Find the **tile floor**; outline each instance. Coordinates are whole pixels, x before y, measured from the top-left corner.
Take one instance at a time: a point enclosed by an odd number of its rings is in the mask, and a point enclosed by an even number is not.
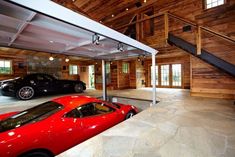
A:
[[[235,157],[235,109],[234,100],[228,100],[214,99],[195,97],[190,97],[188,90],[176,89],[157,89],[157,99],[161,102],[154,106],[148,108],[131,119],[121,123],[86,141],[78,145],[59,155],[59,157],[143,157]],[[43,98],[39,98],[28,101],[18,101],[14,99],[0,96],[0,113],[24,109],[58,96],[52,96]],[[129,90],[113,91],[107,92],[111,95],[122,96],[127,97],[151,99],[152,94],[150,88],[136,89]],[[83,94],[94,96],[100,96],[103,91],[88,90]]]
[[[189,97],[189,90],[171,89],[158,89],[157,98],[161,101],[157,106],[149,108],[130,119],[110,129],[59,155],[59,157],[235,157],[235,109],[234,100],[228,100],[214,99],[195,97]],[[114,96],[117,93],[123,96],[151,98],[151,89],[140,89],[138,90],[126,90],[113,93]]]

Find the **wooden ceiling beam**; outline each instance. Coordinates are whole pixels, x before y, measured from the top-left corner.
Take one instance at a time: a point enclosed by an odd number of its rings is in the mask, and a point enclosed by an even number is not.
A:
[[[51,0],[54,2],[65,7],[70,9],[83,15],[87,17],[91,18],[90,15],[75,5],[73,1],[69,0],[70,1],[66,0]]]

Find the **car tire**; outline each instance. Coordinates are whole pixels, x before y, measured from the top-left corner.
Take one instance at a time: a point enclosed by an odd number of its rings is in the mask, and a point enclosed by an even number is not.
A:
[[[54,157],[52,155],[46,152],[40,151],[34,151],[36,152],[32,152],[21,155],[20,157]]]
[[[75,92],[78,93],[82,93],[83,91],[83,85],[81,84],[75,84],[74,89]]]
[[[134,116],[135,114],[135,112],[131,111],[129,111],[126,116],[125,119],[125,120],[130,118]]]
[[[20,90],[17,90],[16,97],[21,100],[27,100],[31,99],[34,95],[35,93],[34,89],[30,86],[24,86],[22,87],[18,89]]]

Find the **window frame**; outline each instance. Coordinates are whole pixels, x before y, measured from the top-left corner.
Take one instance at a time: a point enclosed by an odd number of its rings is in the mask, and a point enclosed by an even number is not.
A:
[[[13,60],[10,59],[0,59],[0,61],[3,61],[4,67],[2,67],[3,68],[5,69],[6,67],[5,67],[5,62],[8,61],[10,62],[10,72],[8,73],[5,72],[5,73],[2,73],[0,72],[0,75],[12,75],[13,74]],[[1,68],[1,67],[0,68]]]
[[[79,66],[75,64],[70,64],[69,67],[69,76],[70,75],[79,75]],[[73,66],[74,68],[76,65],[77,69],[77,70],[76,74],[74,72]],[[72,71],[70,71],[71,70],[70,66],[71,68],[72,66]]]
[[[171,72],[172,78],[171,79],[172,87],[176,88],[174,87],[178,88],[176,87],[182,87],[183,85],[183,68],[182,67],[183,65],[179,63],[174,63],[172,64],[171,65]],[[173,81],[174,83],[173,78],[174,80],[173,75],[174,77],[173,65],[180,65],[180,85],[175,85],[174,86]]]
[[[107,84],[110,84],[111,82],[111,66],[110,62],[106,62],[105,64],[106,74],[106,78]]]
[[[68,118],[79,118],[81,119],[86,118],[90,118],[99,116],[109,114],[114,112],[117,110],[113,107],[108,105],[104,102],[103,102],[93,101],[95,102],[91,102],[81,105],[80,105],[72,109],[68,112],[66,114],[65,113],[63,117]],[[107,107],[113,110],[110,112],[99,114],[92,115],[88,116],[83,116],[82,112],[78,109],[81,108],[83,106],[89,105],[95,103],[97,103],[102,104]],[[75,111],[81,116],[77,117],[72,117],[66,116],[72,112]]]
[[[155,64],[156,72],[156,86],[159,86],[159,82],[160,78],[158,77],[160,77],[159,72],[159,67],[161,67],[157,64],[156,66]],[[152,64],[150,67],[150,85],[153,86],[152,81],[153,81],[152,78]]]
[[[156,87],[163,88],[178,88],[183,89],[184,87],[184,63],[178,62],[168,62],[166,63],[159,63],[155,66],[158,66],[158,84],[156,84]],[[182,85],[178,86],[173,85],[173,65],[175,64],[180,64],[181,66],[181,84]],[[169,65],[169,85],[162,85],[162,77],[161,66],[163,65]],[[147,85],[148,87],[152,87],[151,80],[152,82],[151,69],[152,65],[150,64],[149,63],[148,70],[148,78],[147,83],[148,81]]]
[[[122,73],[125,74],[129,74],[129,63],[127,62],[123,62],[122,65]],[[128,65],[126,67],[123,65]]]
[[[170,87],[171,85],[171,75],[170,77],[171,73],[171,66],[170,65],[172,64],[161,64],[160,67],[160,75],[161,79],[160,82],[160,86],[165,87]],[[162,68],[164,66],[168,66],[168,84],[167,85],[163,85],[162,80],[163,80],[162,77],[163,77]]]
[[[209,0],[203,0],[204,2],[203,1],[204,7],[203,5],[204,10],[208,10],[212,9],[223,6],[224,5],[227,3],[227,0],[223,0],[224,2],[224,3],[213,7],[207,8],[207,4],[208,6],[207,1]],[[217,2],[218,4],[218,0],[216,0]],[[212,3],[211,2],[211,4],[212,4]]]

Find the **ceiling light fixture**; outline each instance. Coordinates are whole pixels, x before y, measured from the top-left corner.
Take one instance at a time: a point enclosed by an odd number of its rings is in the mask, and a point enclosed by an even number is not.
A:
[[[130,9],[126,8],[126,12],[127,11]]]
[[[146,1],[148,0],[144,0],[144,3],[148,2]]]
[[[116,15],[113,14],[110,16],[114,17]]]
[[[96,34],[92,35],[92,43],[98,45],[99,45],[100,36],[99,35],[95,33]]]
[[[141,60],[140,56],[138,56],[137,61],[140,62]]]
[[[51,40],[48,42],[53,43],[55,42]]]
[[[68,57],[66,57],[65,60],[65,62],[69,62],[70,61]]]
[[[52,61],[54,60],[54,57],[51,55],[50,54],[49,60]]]

